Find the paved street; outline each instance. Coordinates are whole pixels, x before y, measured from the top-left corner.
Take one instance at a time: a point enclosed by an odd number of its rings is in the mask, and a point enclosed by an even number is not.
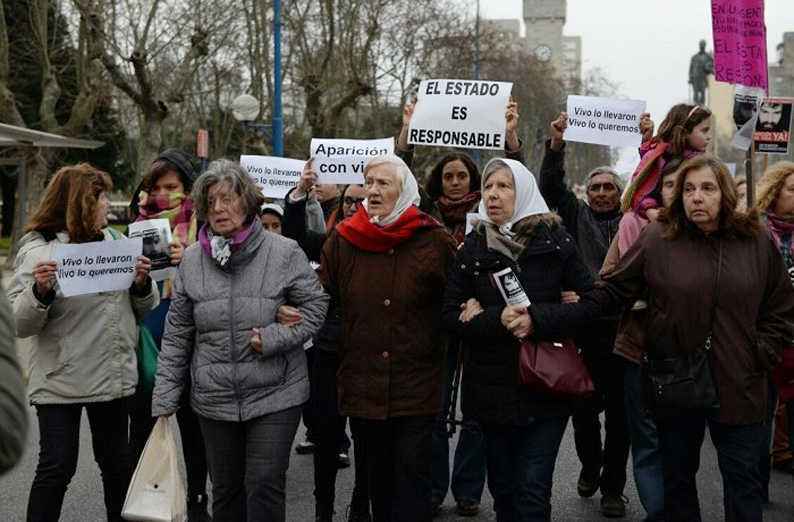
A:
[[[88,423],[84,414],[82,423],[80,456],[77,473],[66,496],[61,521],[66,522],[91,522],[104,520],[101,482],[98,469],[93,460]],[[553,498],[553,519],[557,521],[600,521],[598,494],[590,499],[582,499],[577,496],[575,484],[579,469],[573,445],[572,431],[569,425],[557,462]],[[31,407],[32,430],[24,459],[18,467],[0,479],[0,522],[15,522],[24,520],[29,488],[34,475],[38,445],[38,435],[35,412]],[[287,519],[291,521],[312,521],[314,516],[312,465],[312,456],[297,455],[293,452],[288,477],[288,498]],[[704,521],[723,521],[721,493],[721,481],[717,468],[714,450],[708,438],[704,445],[701,473],[699,477],[700,497]],[[770,496],[772,501],[764,513],[764,520],[770,522],[790,522],[794,517],[794,481],[791,476],[773,471]],[[351,494],[353,472],[352,468],[340,470],[337,488],[337,520],[341,521]],[[644,517],[630,474],[626,491],[629,501],[626,520],[639,521]],[[495,521],[491,499],[486,488],[481,514],[472,521]],[[454,504],[450,494],[437,521],[465,520],[454,515]],[[296,440],[303,440],[302,428]]]

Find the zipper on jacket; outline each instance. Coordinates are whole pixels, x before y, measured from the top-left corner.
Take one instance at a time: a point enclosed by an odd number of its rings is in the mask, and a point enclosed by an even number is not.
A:
[[[240,392],[236,376],[237,370],[236,349],[234,341],[234,330],[233,297],[234,293],[233,290],[234,276],[230,269],[229,272],[229,307],[228,311],[229,317],[229,328],[230,354],[232,366],[232,371],[231,373],[233,386],[234,388],[238,411],[238,420],[242,421],[242,406],[240,398]]]

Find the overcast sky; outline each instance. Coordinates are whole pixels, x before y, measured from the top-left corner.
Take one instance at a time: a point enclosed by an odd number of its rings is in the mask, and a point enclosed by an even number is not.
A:
[[[698,50],[698,43],[702,38],[707,41],[707,50],[712,51],[710,0],[568,0],[564,34],[582,36],[583,68],[601,67],[613,82],[617,83],[622,97],[645,100],[654,120],[659,124],[669,108],[676,103],[689,101],[688,75],[689,60]],[[784,31],[794,31],[794,0],[765,0],[768,58],[776,61],[776,46],[781,43]],[[481,0],[481,17],[495,19],[508,18],[521,19],[523,1],[519,0]],[[461,0],[469,3],[476,4],[476,0]]]

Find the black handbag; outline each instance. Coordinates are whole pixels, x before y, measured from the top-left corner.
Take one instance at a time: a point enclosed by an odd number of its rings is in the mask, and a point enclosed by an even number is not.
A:
[[[713,327],[719,295],[723,253],[723,242],[720,238],[717,274],[708,333],[704,341],[698,345],[688,354],[670,358],[652,358],[645,350],[641,364],[642,383],[641,388],[641,403],[653,417],[662,419],[690,411],[714,411],[720,408],[720,402],[709,364],[708,353],[713,347]]]

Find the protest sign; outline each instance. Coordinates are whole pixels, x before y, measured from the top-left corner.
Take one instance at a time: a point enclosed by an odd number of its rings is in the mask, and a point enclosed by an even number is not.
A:
[[[745,151],[749,149],[753,142],[753,137],[758,115],[758,111],[761,101],[764,96],[764,92],[760,89],[747,87],[742,85],[736,85],[735,88],[733,114],[734,121],[738,130],[731,140],[731,146]]]
[[[169,219],[153,219],[130,223],[128,227],[128,234],[130,238],[141,237],[143,242],[142,253],[152,262],[150,277],[155,281],[161,281],[167,278],[173,278],[176,274],[176,269],[171,263],[169,244],[172,239]]]
[[[260,188],[263,195],[267,198],[284,199],[289,191],[291,189],[298,185],[305,161],[278,157],[251,155],[243,155],[239,158],[241,164]]]
[[[764,23],[764,0],[712,0],[712,18],[714,49],[714,71],[716,81],[763,89],[767,89],[766,31]]]
[[[772,154],[788,154],[792,119],[792,107],[794,103],[794,98],[769,98],[763,100],[760,107],[755,128],[754,140],[757,152]]]
[[[52,250],[52,258],[56,263],[56,277],[61,290],[65,297],[111,291],[127,290],[133,283],[137,258],[142,253],[143,241],[141,237],[131,239],[123,239],[112,241],[101,241],[78,244],[68,244],[54,243]]]
[[[513,83],[470,80],[455,80],[439,79],[422,81],[419,88],[417,102],[411,120],[408,136],[408,144],[429,145],[477,149],[503,149],[505,138],[505,113]]]
[[[311,156],[313,160],[312,168],[317,174],[319,184],[363,184],[364,180],[363,173],[367,162],[374,156],[386,154],[393,154],[394,146],[394,138],[389,138],[366,140],[313,138],[311,142]]]
[[[646,107],[646,101],[615,99],[569,95],[567,102],[568,126],[564,134],[564,139],[568,141],[613,146],[640,147],[642,139],[639,124]]]
[[[493,273],[493,279],[507,306],[518,305],[529,307],[531,303],[522,286],[518,278],[511,268],[508,267],[500,271]]]

